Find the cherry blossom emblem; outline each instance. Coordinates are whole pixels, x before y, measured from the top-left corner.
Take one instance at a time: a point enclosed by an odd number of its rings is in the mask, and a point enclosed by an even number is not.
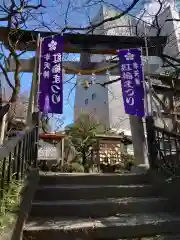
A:
[[[57,42],[53,40],[50,40],[52,41],[48,44],[49,50],[49,51],[53,51],[56,50],[57,44]]]
[[[134,60],[135,55],[129,52],[125,55],[125,57],[127,61],[131,61]]]

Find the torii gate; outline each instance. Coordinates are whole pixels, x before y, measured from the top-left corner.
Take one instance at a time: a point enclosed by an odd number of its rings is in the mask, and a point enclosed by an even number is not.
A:
[[[132,36],[108,36],[96,35],[76,34],[72,34],[68,33],[64,35],[64,44],[65,42],[64,52],[69,53],[79,53],[83,55],[98,54],[102,54],[117,55],[117,49],[142,48],[143,53],[146,57],[146,47],[148,47],[148,56],[161,56],[167,37],[162,36],[156,37],[147,37],[147,46],[143,38]],[[110,63],[106,62],[100,63],[93,62],[89,62],[86,66],[81,66],[79,62],[64,62],[63,66],[65,70],[65,73],[69,74],[76,73],[74,74],[80,73],[83,75],[90,75],[95,72],[98,75],[104,75],[106,70],[111,69],[111,75],[118,76],[119,74],[119,68],[118,63],[119,62],[115,61]],[[139,146],[144,146],[144,132],[143,125],[136,116],[131,117],[131,130],[135,156],[138,164],[144,163],[144,153],[141,151]],[[36,51],[37,45],[37,40],[39,32],[35,31],[24,31],[20,30],[17,34],[12,36],[13,41],[19,40],[17,47],[20,50],[27,49],[27,51]],[[35,62],[35,58],[27,60],[20,60],[21,64],[21,72],[33,72]],[[4,41],[5,46],[7,42],[8,30],[2,27],[0,29],[0,41]],[[53,35],[58,33],[46,32],[41,32],[41,37],[45,37]],[[37,88],[33,84],[37,84],[34,79],[31,90],[32,94],[36,94]],[[9,71],[13,71],[15,68],[15,63],[12,61],[10,61]]]

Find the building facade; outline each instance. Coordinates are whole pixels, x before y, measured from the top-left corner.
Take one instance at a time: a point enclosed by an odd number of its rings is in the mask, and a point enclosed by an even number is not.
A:
[[[105,124],[107,128],[122,132],[129,135],[131,134],[130,129],[129,116],[125,114],[120,81],[114,83],[103,87],[98,84],[92,84],[89,88],[85,89],[83,85],[83,80],[88,80],[89,82],[93,79],[96,83],[102,83],[106,81],[110,81],[117,78],[116,76],[111,76],[109,72],[104,76],[96,76],[94,80],[94,76],[78,76],[75,97],[74,116],[75,120],[80,114],[83,111],[90,113],[100,121],[98,122]],[[144,24],[137,19],[125,14],[125,16],[112,22],[107,22],[98,28],[93,32],[94,34],[111,35],[126,36],[137,35],[143,37],[145,30],[148,36],[157,36],[158,32],[158,29],[147,24]],[[164,48],[164,53],[170,56],[173,56],[177,58],[180,51],[180,43],[179,39],[180,35],[180,22],[166,21],[169,18],[179,18],[179,15],[174,6],[166,6],[160,14],[158,18],[159,25],[161,28],[160,35],[168,36],[168,41]],[[160,73],[167,69],[162,68],[163,62],[159,57],[148,57],[150,58],[143,57],[144,69],[146,74],[148,68],[150,73]],[[92,23],[100,22],[105,19],[120,13],[103,5]],[[87,58],[81,56],[81,61],[85,62],[86,61],[99,62],[107,60],[111,58],[111,56],[105,55],[92,55]],[[157,118],[155,123],[159,126],[163,126],[163,122],[161,118]],[[171,120],[168,116],[167,120],[169,127],[171,124]],[[164,94],[159,94],[159,98],[163,99]],[[157,111],[156,104],[153,104],[153,108]],[[172,68],[168,68],[168,70],[172,70]],[[149,63],[149,69],[147,66]]]
[[[120,131],[124,131],[128,134],[130,134],[129,130],[130,128],[128,115],[124,113],[124,107],[123,103],[121,87],[121,83],[117,82],[103,87],[98,84],[92,84],[87,90],[83,87],[81,83],[85,80],[91,81],[94,76],[79,76],[77,81],[79,83],[76,88],[75,99],[75,120],[82,111],[86,111],[90,113],[99,120],[100,123],[105,124],[108,129],[117,129]],[[112,35],[125,35],[130,36],[130,27],[127,28],[129,21],[129,16],[126,16],[119,21],[113,21],[113,23],[108,23],[103,25],[95,30],[93,34]],[[117,14],[117,12],[109,9],[105,7],[102,7],[93,21],[93,25],[94,24],[103,20],[109,17]],[[98,83],[102,83],[108,81],[118,78],[116,76],[112,76],[108,73],[104,76],[96,76],[94,81]],[[90,55],[90,61],[95,62],[100,62],[108,59],[112,56],[104,55]],[[126,26],[127,27],[118,27],[118,25]]]

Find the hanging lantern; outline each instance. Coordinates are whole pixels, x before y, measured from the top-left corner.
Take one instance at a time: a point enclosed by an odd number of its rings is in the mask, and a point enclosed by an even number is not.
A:
[[[106,81],[107,83],[110,79],[110,72],[107,68],[106,73],[105,83]]]
[[[87,89],[89,88],[89,84],[88,80],[84,80],[84,88]]]
[[[82,78],[79,78],[82,76],[80,72],[77,74],[77,84],[78,86],[83,85],[82,82]]]
[[[66,72],[65,68],[62,68],[62,74],[63,78],[64,76],[66,73]]]
[[[105,75],[110,76],[110,72],[107,68],[106,73],[107,74]]]
[[[92,84],[94,84],[96,79],[96,74],[94,73],[92,73],[92,78],[91,76],[92,82]]]

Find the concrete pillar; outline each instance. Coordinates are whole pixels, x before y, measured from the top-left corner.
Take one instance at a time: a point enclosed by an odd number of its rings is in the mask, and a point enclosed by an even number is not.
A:
[[[1,127],[0,128],[0,144],[1,146],[4,142],[5,134],[7,125],[6,120],[7,122],[7,115],[9,114],[5,114],[2,119]]]
[[[137,117],[132,115],[130,115],[130,122],[132,137],[132,141],[134,150],[135,164],[140,168],[143,170],[147,169],[149,167],[148,158],[147,146],[146,141],[144,128],[142,118]],[[134,171],[138,172],[142,170],[140,170],[136,168],[133,168],[133,172]]]
[[[61,166],[65,165],[64,164],[64,138],[62,138],[61,143]]]

